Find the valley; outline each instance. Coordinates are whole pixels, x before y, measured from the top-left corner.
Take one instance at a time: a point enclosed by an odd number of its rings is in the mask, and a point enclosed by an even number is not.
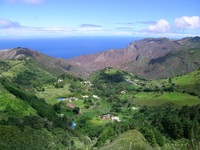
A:
[[[165,150],[172,149],[200,149],[200,143],[200,58],[199,48],[200,37],[186,38],[176,41],[163,38],[154,39],[149,38],[132,43],[129,47],[121,50],[111,50],[93,55],[83,56],[69,60],[56,59],[35,51],[24,48],[16,48],[9,50],[0,51],[0,147],[6,150],[17,149],[72,149],[76,150],[89,149],[93,150],[98,149],[102,150],[113,149],[117,150],[126,149],[150,150],[157,149]]]

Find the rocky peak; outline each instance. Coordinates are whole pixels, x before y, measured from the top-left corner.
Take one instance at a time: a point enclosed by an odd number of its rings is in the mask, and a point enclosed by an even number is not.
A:
[[[27,48],[19,47],[15,48],[14,47],[13,51],[16,51],[16,55],[20,55],[24,56],[35,57],[40,55],[40,53],[36,51],[31,50]]]
[[[17,59],[24,57],[35,57],[40,56],[40,53],[36,51],[31,50],[27,48],[18,47],[16,48],[4,50],[1,50],[0,53],[0,60],[16,59]]]

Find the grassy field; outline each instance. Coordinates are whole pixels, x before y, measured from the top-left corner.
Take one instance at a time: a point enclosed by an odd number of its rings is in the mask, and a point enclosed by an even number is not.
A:
[[[63,98],[67,97],[68,94],[70,94],[69,89],[68,91],[69,84],[65,84],[63,88],[55,88],[55,86],[51,85],[44,85],[44,87],[45,91],[41,91],[36,93],[37,96],[41,98],[43,98],[48,102],[46,103],[53,104],[54,104],[58,102],[57,98],[58,99],[59,98]]]
[[[72,102],[73,106],[78,107],[82,109],[84,109],[84,100],[82,99],[75,101]]]
[[[110,69],[109,68],[107,69],[106,69],[105,73],[109,74],[113,74],[117,72],[119,70],[115,69],[112,69],[114,68]]]
[[[162,95],[159,91],[159,93],[149,92],[142,92],[135,95],[136,98],[134,100],[137,104],[144,105],[158,105],[166,103],[173,103],[180,106],[187,105],[191,106],[192,105],[200,104],[200,99],[199,97],[190,95],[185,93],[173,92],[164,92]]]
[[[5,62],[9,63],[8,64],[10,68],[7,70],[6,70],[3,72],[2,73],[3,76],[7,76],[12,78],[16,75],[22,71],[24,71],[26,68],[25,64],[24,66],[24,61],[12,60],[10,60]]]
[[[90,123],[94,126],[99,126],[104,125],[112,120],[108,119],[102,119],[95,117],[97,118],[94,118],[90,120],[89,119],[89,123]]]
[[[186,85],[200,83],[200,79],[199,81],[200,77],[200,70],[195,70],[197,71],[194,71],[190,73],[183,76],[181,76],[173,78],[172,82],[179,85]]]

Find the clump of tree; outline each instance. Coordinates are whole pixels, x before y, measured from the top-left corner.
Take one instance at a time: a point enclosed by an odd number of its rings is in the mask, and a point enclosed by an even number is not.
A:
[[[200,142],[200,127],[199,129],[200,121],[200,105],[192,106],[184,106],[180,108],[178,108],[175,106],[171,104],[165,104],[158,107],[156,106],[146,106],[142,107],[138,113],[134,114],[133,119],[137,119],[138,122],[140,120],[144,122],[142,122],[140,130],[143,134],[149,143],[153,146],[157,144],[161,146],[165,143],[163,136],[167,137],[173,140],[186,139],[191,143],[193,143],[189,145],[196,148],[198,147],[198,142]]]
[[[113,82],[117,83],[123,81],[124,80],[123,73],[119,71],[117,71],[114,73],[107,73],[103,71],[103,72],[100,73],[100,78],[101,76],[100,80],[104,80],[106,82]]]

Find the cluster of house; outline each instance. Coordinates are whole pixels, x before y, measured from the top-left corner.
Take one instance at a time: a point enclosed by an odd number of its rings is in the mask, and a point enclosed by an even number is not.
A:
[[[84,81],[80,83],[83,85],[90,85],[91,86],[92,85],[90,81]]]
[[[58,101],[64,101],[69,102],[76,101],[79,99],[75,97],[70,97],[68,98],[58,98]],[[101,98],[96,95],[92,95],[92,97],[96,99],[100,99]],[[83,99],[88,98],[90,97],[87,95],[83,95],[82,97]]]
[[[72,101],[76,101],[79,99],[75,97],[70,97],[68,98],[58,98],[58,101],[63,101],[68,102],[67,106],[68,104],[68,107],[73,108],[75,107],[71,104]],[[88,98],[90,97],[87,95],[83,95],[83,97],[82,95],[83,99]],[[96,99],[101,99],[96,95],[91,96]]]
[[[96,95],[91,96],[96,99],[100,99],[101,98]],[[82,95],[83,99],[88,98],[90,97],[87,95],[83,95],[83,97]]]
[[[65,102],[77,101],[79,99],[75,97],[70,97],[68,98],[58,98],[58,101],[67,101]]]
[[[113,115],[107,114],[105,114],[101,116],[101,119],[111,119],[111,120],[116,122],[120,122],[120,121],[119,117]]]
[[[76,100],[79,100],[75,97],[71,97],[67,98],[58,98],[58,101],[63,101],[68,102],[67,106],[68,104],[68,107],[73,108],[75,107],[69,102]]]

